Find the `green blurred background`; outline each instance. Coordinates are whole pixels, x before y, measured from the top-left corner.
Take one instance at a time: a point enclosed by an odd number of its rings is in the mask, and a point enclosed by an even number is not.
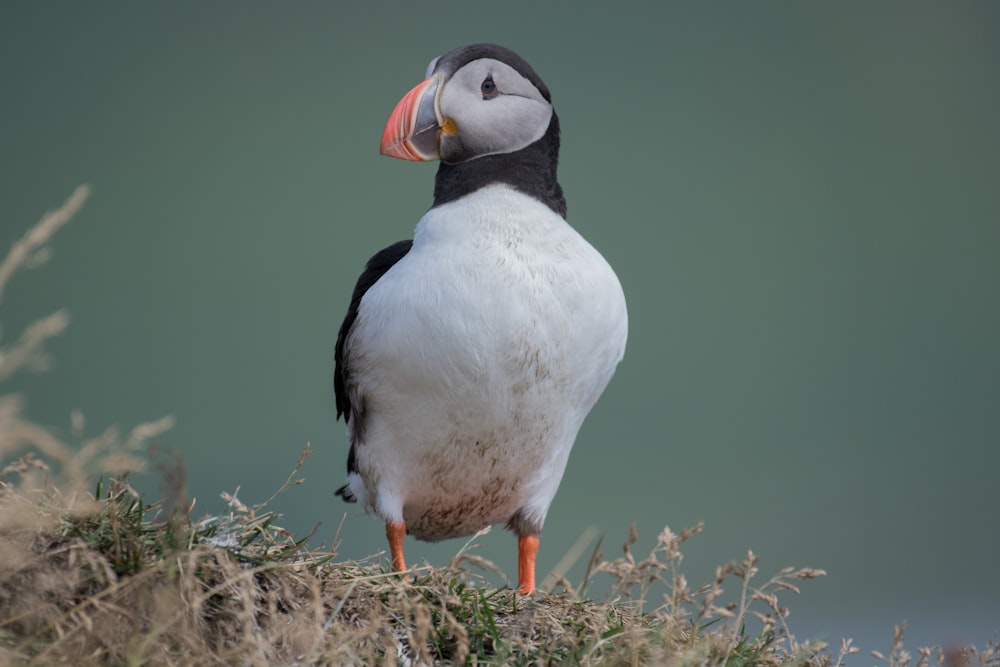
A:
[[[626,359],[581,433],[546,527],[539,564],[547,572],[589,525],[598,527],[612,556],[637,521],[642,552],[662,527],[707,526],[686,550],[685,571],[694,584],[707,580],[718,565],[751,549],[761,554],[763,573],[798,564],[830,571],[787,602],[799,638],[855,637],[864,648],[888,649],[892,623],[909,620],[911,645],[986,640],[1000,629],[1000,6],[992,2],[689,3],[658,6],[503,1],[488,4],[8,2],[0,10],[0,248],[85,181],[95,190],[83,213],[55,239],[55,256],[44,269],[17,277],[5,298],[3,320],[8,341],[30,320],[66,305],[73,315],[70,331],[51,345],[58,367],[46,375],[21,377],[0,389],[25,392],[30,416],[68,434],[71,410],[83,409],[90,432],[173,414],[178,426],[159,440],[184,455],[190,492],[204,511],[221,511],[218,491],[239,489],[243,501],[263,501],[284,479],[307,440],[316,451],[303,470],[307,481],[277,501],[287,526],[302,534],[321,521],[315,542],[331,542],[340,522],[341,555],[359,558],[383,548],[383,528],[331,495],[344,478],[345,438],[332,413],[332,346],[356,276],[373,251],[406,236],[430,203],[434,167],[380,158],[376,149],[387,114],[435,56],[462,43],[497,40],[522,53],[551,87],[564,132],[561,174],[572,222],[616,267],[630,303],[631,334]],[[513,573],[516,546],[498,529],[484,539],[482,552]],[[407,541],[411,561],[446,562],[462,542],[429,545]],[[155,476],[141,480],[156,495]]]

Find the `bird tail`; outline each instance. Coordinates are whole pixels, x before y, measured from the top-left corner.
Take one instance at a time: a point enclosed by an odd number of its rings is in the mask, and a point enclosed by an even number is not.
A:
[[[353,503],[357,502],[357,498],[350,489],[349,484],[345,484],[345,485],[339,488],[335,493],[336,496],[340,496],[345,502],[349,503]]]

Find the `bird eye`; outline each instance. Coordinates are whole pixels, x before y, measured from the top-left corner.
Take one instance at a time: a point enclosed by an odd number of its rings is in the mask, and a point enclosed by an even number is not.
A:
[[[489,74],[484,80],[481,85],[481,91],[483,99],[489,99],[495,97],[499,92],[491,74]]]

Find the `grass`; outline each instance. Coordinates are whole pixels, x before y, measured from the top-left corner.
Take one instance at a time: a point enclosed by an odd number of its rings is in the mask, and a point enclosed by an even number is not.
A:
[[[693,591],[680,582],[672,599],[653,611],[643,611],[642,596],[680,561],[679,546],[695,531],[679,536],[664,530],[650,556],[635,560],[627,542],[623,557],[608,561],[594,557],[591,576],[610,575],[615,582],[611,601],[595,602],[567,589],[531,597],[488,585],[480,571],[496,568],[470,552],[468,543],[445,568],[414,567],[406,579],[374,562],[338,561],[330,550],[311,550],[277,526],[265,503],[250,508],[229,495],[228,512],[194,521],[183,508],[165,514],[163,503],[146,504],[126,482],[102,482],[83,503],[74,503],[54,489],[23,485],[18,472],[5,482],[0,514],[32,512],[32,520],[3,527],[5,551],[0,571],[0,655],[5,663],[46,664],[69,661],[79,664],[367,664],[378,663],[494,665],[628,665],[648,663],[742,665],[830,664],[817,645],[798,645],[784,630],[765,622],[763,631],[751,637],[718,619],[746,615],[747,608],[714,608],[723,581],[733,576],[748,586],[753,574],[747,562],[723,567],[715,582]],[[766,596],[771,584],[812,576],[810,571],[787,571],[764,586],[759,593]],[[294,484],[298,467],[282,489]]]
[[[0,665],[338,665],[342,664],[461,665],[717,665],[721,667],[841,666],[857,649],[846,639],[834,652],[819,642],[799,642],[789,628],[789,611],[778,598],[798,593],[800,582],[825,574],[820,570],[787,568],[762,581],[756,554],[720,566],[711,582],[690,586],[681,569],[683,544],[701,531],[701,526],[677,533],[664,528],[649,554],[635,554],[637,535],[631,530],[619,557],[610,559],[594,549],[582,580],[574,584],[558,573],[545,580],[545,592],[529,598],[490,584],[486,575],[499,569],[474,553],[475,536],[443,568],[417,567],[402,575],[386,571],[380,561],[347,561],[283,530],[269,506],[276,496],[301,483],[298,474],[310,454],[308,446],[274,497],[249,506],[232,494],[222,494],[226,511],[197,518],[185,496],[181,463],[164,468],[165,500],[148,503],[128,484],[128,472],[144,469],[147,449],[172,422],[169,417],[122,432],[114,427],[86,440],[82,415],[74,415],[71,443],[24,417],[22,397],[0,394]],[[0,266],[0,295],[17,270],[45,261],[45,244],[85,201],[88,191],[81,187],[60,209],[47,215],[18,242]],[[59,311],[29,326],[16,342],[0,348],[0,382],[21,371],[46,367],[45,341],[64,330],[69,318]],[[934,665],[1000,667],[1000,648],[992,642],[981,651],[919,648],[914,667]],[[889,654],[872,654],[885,667],[908,667],[914,658],[903,648],[904,628],[899,626]],[[610,582],[609,594],[596,601],[587,595],[595,581]],[[583,548],[572,548],[555,572],[565,572]]]
[[[403,576],[385,570],[380,561],[339,561],[333,551],[311,549],[275,524],[278,517],[263,504],[248,506],[229,495],[227,512],[193,521],[185,506],[168,513],[162,503],[146,504],[125,481],[101,482],[87,498],[71,499],[53,489],[24,484],[20,471],[6,478],[0,503],[4,551],[0,564],[0,664],[157,665],[311,665],[315,664],[494,665],[717,665],[721,667],[840,666],[856,649],[846,640],[835,654],[822,644],[796,641],[787,625],[788,611],[778,603],[778,592],[797,593],[797,582],[821,575],[819,571],[787,569],[759,583],[755,555],[721,566],[712,582],[692,589],[678,571],[683,543],[699,531],[661,532],[652,551],[642,559],[633,556],[634,531],[617,559],[592,556],[589,577],[611,577],[613,590],[605,600],[589,600],[571,586],[530,597],[489,585],[482,573],[496,567],[472,553],[473,539],[444,568],[416,567]],[[999,647],[947,654],[937,649],[920,649],[916,665],[1000,665]],[[906,667],[911,661],[899,627],[889,655],[874,654],[886,667]],[[310,452],[306,449],[282,491],[297,483],[296,474]],[[717,604],[732,583],[736,599],[724,605]],[[654,583],[670,591],[653,603]]]

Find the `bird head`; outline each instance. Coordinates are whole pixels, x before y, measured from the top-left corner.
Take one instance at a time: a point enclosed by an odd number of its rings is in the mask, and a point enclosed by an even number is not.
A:
[[[484,156],[518,151],[539,140],[546,132],[554,114],[548,89],[528,63],[510,49],[495,44],[474,44],[453,50],[433,60],[428,67],[425,80],[404,95],[391,114],[383,132],[380,149],[381,154],[402,159],[418,161],[440,160],[446,163],[456,164]]]

